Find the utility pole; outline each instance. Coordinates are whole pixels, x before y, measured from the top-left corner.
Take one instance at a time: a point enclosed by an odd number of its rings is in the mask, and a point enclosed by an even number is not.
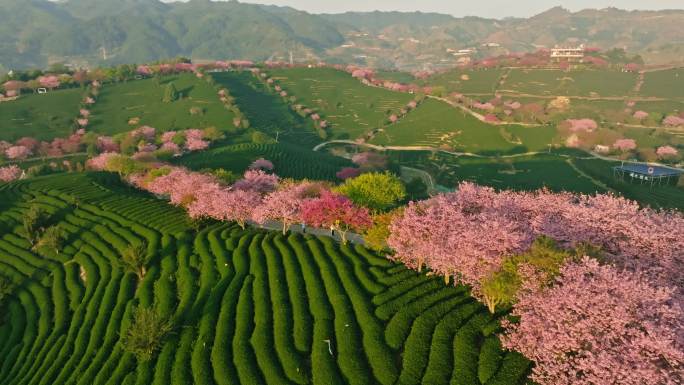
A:
[[[294,62],[293,53],[290,49],[289,53],[290,61],[290,65],[294,65]]]

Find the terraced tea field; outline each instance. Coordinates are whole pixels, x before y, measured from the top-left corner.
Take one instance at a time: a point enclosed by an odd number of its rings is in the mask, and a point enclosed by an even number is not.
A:
[[[434,99],[428,99],[397,123],[386,127],[370,143],[393,146],[428,146],[437,147],[443,144],[450,145],[458,151],[478,153],[520,153],[543,150],[548,147],[556,133],[555,129],[549,126],[531,127],[525,127],[516,125],[496,126],[484,123],[459,109]]]
[[[443,87],[447,93],[455,92],[467,95],[476,96],[493,96],[506,70],[500,69],[480,69],[474,70],[456,69],[450,71],[438,74],[429,78],[424,84],[434,87]]]
[[[509,75],[504,85],[498,91],[509,90],[522,94],[541,95],[590,96],[610,97],[609,96],[623,97],[629,94],[635,86],[637,79],[637,74],[617,71],[597,70],[580,70],[574,71],[513,69]]]
[[[292,68],[288,69],[278,69],[269,71],[273,78],[287,91],[298,98],[298,102],[320,112],[324,119],[332,123],[330,139],[354,139],[384,124],[388,116],[399,111],[414,97],[410,94],[394,92],[385,89],[365,86],[345,72],[329,68]]]
[[[569,157],[565,157],[554,154],[544,154],[506,158],[481,158],[466,156],[459,157],[444,153],[433,154],[426,152],[392,152],[392,158],[401,163],[419,168],[429,172],[436,180],[438,184],[451,188],[463,181],[469,181],[499,189],[532,190],[543,188],[548,188],[553,191],[569,191],[585,193],[605,192],[605,190],[580,173],[568,163]]]
[[[249,119],[251,126],[274,137],[311,148],[321,141],[317,134],[311,121],[305,119],[293,112],[281,98],[269,92],[261,82],[256,79],[248,72],[223,72],[212,75],[218,84],[229,89],[231,95],[235,97],[241,112]]]
[[[213,87],[204,81],[196,78],[194,74],[181,74],[163,77],[158,85],[155,79],[136,80],[123,83],[108,84],[104,85],[96,103],[92,108],[91,123],[91,130],[108,135],[129,131],[141,125],[146,125],[154,127],[163,131],[192,128],[205,128],[211,126],[224,130],[232,127],[233,114],[222,105]],[[165,88],[169,83],[173,83],[179,95],[179,99],[173,102],[167,103],[162,102]],[[140,122],[132,127],[127,123],[134,118],[138,118]],[[199,113],[190,113],[192,108],[198,109]]]
[[[15,101],[0,102],[0,140],[13,141],[26,136],[33,137],[40,140],[50,140],[56,137],[66,137],[72,133],[75,119],[78,114],[80,102],[84,92],[81,88],[52,91],[46,94],[25,94]]]
[[[192,169],[221,168],[240,174],[255,160],[261,158],[266,158],[274,163],[275,170],[279,176],[300,179],[329,180],[337,180],[335,175],[341,168],[352,166],[351,162],[342,158],[332,156],[323,152],[315,152],[310,149],[286,143],[270,144],[253,144],[249,143],[218,147],[202,152],[193,153],[176,160],[176,162]]]
[[[646,72],[644,76],[644,83],[641,89],[641,94],[647,96],[651,96],[672,99],[684,102],[684,68],[677,68],[663,71]]]
[[[499,322],[462,287],[445,286],[440,278],[423,276],[357,246],[342,246],[328,239],[241,229],[229,224],[214,224],[192,231],[181,211],[121,185],[115,178],[100,174],[69,174],[25,181],[0,187],[0,273],[17,285],[0,318],[0,383],[5,384],[354,384],[488,384],[523,385],[530,363],[516,353],[502,352],[495,334]],[[123,348],[120,336],[127,333],[134,307],[152,308],[170,320],[174,329],[153,361],[140,362]],[[37,205],[50,214],[50,224],[59,224],[69,235],[61,253],[33,253],[19,223],[30,205]],[[143,280],[122,269],[121,253],[128,245],[146,243],[151,260]]]

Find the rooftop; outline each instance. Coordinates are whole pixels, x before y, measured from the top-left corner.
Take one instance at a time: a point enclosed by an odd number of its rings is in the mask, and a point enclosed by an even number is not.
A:
[[[679,170],[661,166],[641,164],[624,164],[624,165],[613,167],[617,170],[639,174],[657,177],[665,177],[676,176],[684,173],[684,171]]]

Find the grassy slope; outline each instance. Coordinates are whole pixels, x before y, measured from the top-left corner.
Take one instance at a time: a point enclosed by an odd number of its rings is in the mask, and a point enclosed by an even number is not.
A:
[[[384,384],[457,383],[465,385],[514,385],[523,383],[530,364],[517,354],[503,352],[495,340],[496,320],[461,287],[445,286],[440,278],[420,275],[359,247],[344,247],[325,239],[241,229],[229,224],[212,224],[195,232],[189,228],[180,210],[118,184],[114,177],[100,174],[74,174],[40,178],[0,187],[0,252],[0,273],[19,285],[5,308],[9,316],[0,321],[0,335],[11,337],[0,340],[0,382],[7,384],[32,383],[55,384],[236,384]],[[130,323],[133,306],[153,307],[174,321],[175,332],[165,340],[161,351],[151,362],[141,363],[122,349],[121,338]],[[27,209],[29,199],[51,213],[51,222],[63,226],[70,235],[61,253],[34,254],[19,229],[21,216]],[[142,282],[121,269],[120,252],[129,244],[146,240],[152,258]],[[77,197],[78,207],[70,203]]]
[[[132,81],[104,86],[98,99],[92,110],[91,130],[109,135],[127,131],[133,129],[128,124],[129,119],[136,117],[140,118],[140,125],[148,125],[164,131],[173,129],[202,128],[214,126],[220,129],[226,129],[232,126],[233,115],[220,102],[213,87],[191,74],[183,74],[164,77],[159,85],[152,79]],[[183,95],[182,99],[169,103],[162,102],[165,86],[172,81],[179,93]],[[192,116],[189,111],[193,106],[204,110],[203,114]]]
[[[317,111],[333,125],[329,130],[331,139],[354,139],[370,131],[374,128],[380,127],[391,113],[396,113],[412,99],[412,95],[389,91],[384,89],[365,86],[345,72],[327,68],[294,68],[269,71],[272,75],[284,89],[298,98],[299,102]]]
[[[76,89],[58,90],[43,94],[24,94],[17,101],[4,102],[0,103],[0,140],[12,141],[27,136],[43,140],[50,140],[56,137],[66,137],[72,133],[75,119],[79,112],[79,104],[84,92],[81,88]]]

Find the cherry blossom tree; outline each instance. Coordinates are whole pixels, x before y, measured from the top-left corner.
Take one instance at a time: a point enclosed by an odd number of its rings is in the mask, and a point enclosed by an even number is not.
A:
[[[92,170],[99,171],[105,171],[108,161],[114,156],[118,155],[118,153],[112,152],[104,152],[90,159],[86,163],[86,167]]]
[[[87,109],[80,109],[79,112],[82,117],[88,119],[91,113],[88,109]]]
[[[249,170],[245,172],[244,177],[233,185],[234,189],[246,191],[254,191],[260,194],[267,194],[276,190],[279,182],[279,177],[272,174],[268,174],[261,170]]]
[[[633,150],[637,148],[637,144],[635,140],[633,139],[619,139],[613,144],[613,148],[620,151],[624,152]]]
[[[361,231],[370,227],[373,224],[367,209],[354,206],[351,200],[341,195],[335,194],[329,191],[322,191],[320,198],[310,199],[303,203],[302,210],[302,217],[305,223],[312,226],[328,228],[339,232],[343,243],[347,243],[346,236],[349,231]]]
[[[97,138],[97,147],[100,152],[119,152],[119,147],[118,143],[116,143],[112,137],[105,136],[101,136]]]
[[[649,116],[648,112],[643,111],[639,110],[639,111],[634,112],[633,117],[636,119],[641,120],[645,119]]]
[[[16,180],[20,178],[23,172],[19,167],[15,165],[0,167],[0,182],[4,182],[7,183]]]
[[[5,152],[6,157],[11,160],[21,160],[25,159],[32,154],[31,150],[25,146],[18,145],[20,146],[13,146],[7,149]]]
[[[564,122],[572,132],[581,132],[579,131],[590,132],[595,130],[598,128],[598,124],[593,119],[569,119]]]
[[[209,142],[201,139],[197,139],[193,137],[187,137],[186,143],[185,144],[185,148],[189,151],[201,151],[206,149],[210,146]]]
[[[667,145],[668,146],[662,146],[657,149],[656,154],[661,158],[666,158],[675,157],[679,155],[678,150],[671,146]]]
[[[351,178],[357,177],[357,176],[361,175],[362,171],[360,168],[349,167],[345,167],[336,173],[336,177],[339,179],[344,180]]]
[[[666,117],[663,121],[663,125],[667,126],[672,127],[684,126],[684,118],[678,116],[673,115]]]
[[[258,170],[273,171],[274,167],[273,163],[270,161],[263,158],[262,158],[255,160],[249,167],[250,170]]]
[[[255,208],[259,207],[261,200],[261,196],[258,192],[250,190],[230,190],[220,187],[216,184],[207,184],[201,186],[195,193],[195,198],[188,206],[188,213],[193,218],[199,218],[206,217],[224,221],[234,221],[244,229],[247,222],[252,218]]]
[[[302,206],[307,199],[317,198],[323,190],[323,184],[312,182],[303,182],[288,185],[265,196],[262,202],[254,211],[253,218],[257,223],[263,224],[270,220],[277,221],[282,223],[282,231],[285,235],[292,224],[302,221]]]
[[[552,287],[536,287],[534,282],[527,283],[514,307],[513,315],[520,319],[519,323],[505,322],[506,334],[501,338],[504,347],[518,351],[535,362],[531,379],[541,385],[594,385],[598,384],[649,385],[675,384],[681,382],[684,368],[684,347],[677,335],[684,327],[684,314],[681,308],[674,304],[672,289],[655,287],[645,276],[602,265],[586,256],[581,262],[564,265]]]
[[[385,169],[388,164],[388,160],[387,156],[374,152],[367,151],[369,152],[362,152],[354,155],[351,160],[355,164],[361,168],[366,170],[373,169]]]
[[[41,87],[44,87],[50,89],[58,88],[60,86],[60,82],[59,77],[58,77],[54,75],[48,75],[44,76],[41,76],[37,79]]]

